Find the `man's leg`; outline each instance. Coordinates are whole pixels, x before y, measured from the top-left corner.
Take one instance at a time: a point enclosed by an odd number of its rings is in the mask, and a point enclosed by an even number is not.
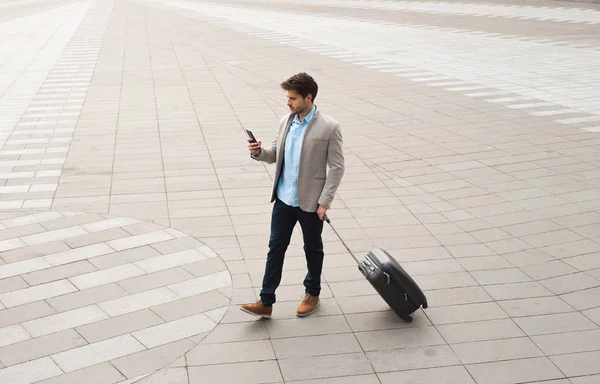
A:
[[[307,266],[308,272],[304,280],[305,292],[313,296],[319,296],[321,289],[321,277],[324,255],[322,238],[323,222],[315,212],[306,212],[299,210],[298,219],[302,229],[304,244],[304,249],[307,262]]]
[[[261,300],[265,306],[270,306],[276,301],[275,292],[280,283],[281,279],[285,253],[290,242],[294,227],[298,219],[294,208],[289,206],[277,199],[273,207],[271,223],[271,231],[269,243],[269,250],[266,263],[262,287],[260,294]]]

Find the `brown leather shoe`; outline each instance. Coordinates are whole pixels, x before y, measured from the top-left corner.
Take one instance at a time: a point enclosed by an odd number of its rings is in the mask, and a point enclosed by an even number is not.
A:
[[[313,296],[307,292],[304,296],[303,300],[297,309],[297,316],[302,317],[307,316],[315,312],[320,303],[319,296]]]
[[[250,304],[244,304],[240,306],[240,309],[245,312],[255,316],[261,316],[265,318],[271,318],[272,310],[272,306],[268,306],[268,307],[263,304],[261,300],[259,300],[254,303]]]

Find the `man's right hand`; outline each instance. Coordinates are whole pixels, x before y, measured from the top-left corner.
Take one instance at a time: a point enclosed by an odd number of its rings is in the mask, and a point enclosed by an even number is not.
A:
[[[249,138],[247,139],[248,143],[248,148],[251,154],[254,155],[258,155],[261,151],[261,141],[255,142],[254,142]]]

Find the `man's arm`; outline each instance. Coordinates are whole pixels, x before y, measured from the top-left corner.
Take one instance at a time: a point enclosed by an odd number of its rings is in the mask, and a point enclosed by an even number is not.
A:
[[[340,183],[345,170],[343,148],[343,141],[339,124],[336,124],[330,135],[328,148],[327,161],[329,168],[325,185],[319,199],[318,204],[324,208],[329,209]]]
[[[265,162],[271,164],[275,162],[276,161],[277,139],[277,135],[273,140],[270,147],[268,148],[261,148],[260,152],[256,155],[251,154],[251,157],[256,160]]]

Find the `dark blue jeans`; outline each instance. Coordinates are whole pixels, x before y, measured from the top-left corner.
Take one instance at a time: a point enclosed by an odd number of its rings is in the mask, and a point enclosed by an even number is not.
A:
[[[260,294],[261,300],[265,306],[270,306],[277,301],[275,292],[281,281],[285,253],[289,245],[293,230],[297,222],[299,222],[303,233],[304,247],[308,272],[304,280],[305,292],[318,297],[321,289],[320,283],[324,256],[322,238],[323,222],[318,216],[316,212],[306,212],[297,207],[288,206],[277,198],[272,210],[271,229],[267,258],[261,293]]]

